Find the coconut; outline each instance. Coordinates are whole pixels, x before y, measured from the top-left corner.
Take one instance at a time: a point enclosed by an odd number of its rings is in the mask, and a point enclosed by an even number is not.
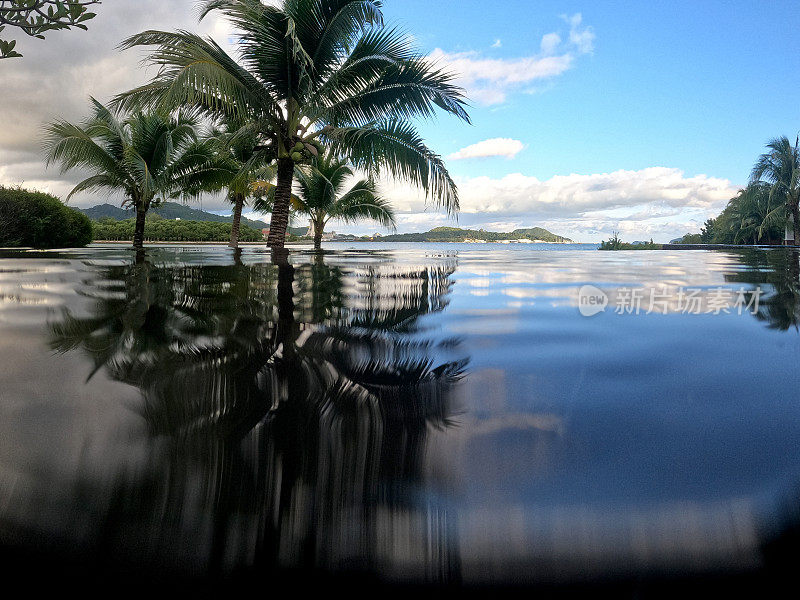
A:
[[[299,152],[294,152],[291,154],[291,158],[294,162],[298,163],[302,161],[303,159],[303,155]]]
[[[296,152],[300,152],[304,149],[305,145],[304,146],[303,142],[298,141],[295,145],[293,150]]]

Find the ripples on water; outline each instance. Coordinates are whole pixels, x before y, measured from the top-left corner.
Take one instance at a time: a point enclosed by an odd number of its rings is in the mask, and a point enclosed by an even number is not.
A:
[[[320,256],[298,253],[281,265],[257,249],[236,256],[223,249],[153,249],[137,261],[126,249],[102,248],[60,253],[1,253],[0,258],[0,555],[29,566],[50,559],[74,572],[253,579],[295,572],[317,576],[354,573],[384,582],[483,585],[570,583],[629,577],[752,572],[785,556],[796,527],[800,434],[799,386],[800,263],[797,254],[782,250],[734,253],[678,252],[605,253],[568,250],[407,246],[383,251],[339,251]],[[758,314],[616,314],[612,309],[589,319],[578,314],[578,290],[588,284],[605,290],[658,288],[675,298],[681,288],[764,290]]]

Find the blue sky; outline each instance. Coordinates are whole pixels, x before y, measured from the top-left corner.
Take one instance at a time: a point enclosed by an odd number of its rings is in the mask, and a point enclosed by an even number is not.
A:
[[[724,1],[572,2],[505,0],[501,3],[457,0],[390,0],[386,6],[387,17],[406,26],[425,50],[474,51],[486,57],[508,60],[538,54],[542,37],[554,31],[565,37],[570,28],[559,16],[579,14],[595,36],[593,53],[579,57],[568,72],[530,85],[537,93],[521,88],[501,104],[489,106],[473,101],[474,128],[464,127],[448,118],[424,129],[433,146],[445,152],[491,136],[520,139],[529,147],[512,162],[497,160],[481,164],[481,171],[493,176],[519,170],[545,180],[557,174],[590,173],[661,166],[677,167],[691,174],[711,174],[743,184],[753,162],[767,138],[780,134],[794,135],[800,128],[797,74],[800,70],[799,2],[795,0],[755,1]],[[502,5],[502,10],[487,10],[487,5]],[[503,47],[491,48],[498,38]]]
[[[400,25],[412,35],[422,51],[453,72],[471,97],[473,126],[445,116],[420,126],[431,147],[444,156],[461,189],[460,226],[506,231],[518,227],[541,226],[579,241],[598,241],[618,230],[624,239],[666,241],[699,228],[706,218],[716,216],[748,178],[750,168],[770,137],[800,132],[797,74],[800,70],[800,1],[697,0],[693,1],[533,0],[384,0],[387,22]],[[45,41],[19,40],[25,58],[0,64],[0,85],[6,92],[0,110],[0,183],[30,185],[65,197],[80,175],[64,176],[43,166],[38,133],[44,123],[58,116],[79,121],[86,112],[88,95],[104,100],[147,80],[135,54],[115,51],[120,39],[147,28],[183,28],[210,35],[235,53],[235,34],[218,14],[198,25],[194,0],[116,0],[104,3],[88,32],[58,32]],[[405,183],[385,181],[382,189],[398,210],[399,231],[418,231],[455,223]],[[382,231],[372,223],[334,227],[338,230],[362,233]],[[72,202],[79,206],[90,206],[118,198],[83,195]],[[226,205],[220,198],[206,198],[203,206],[222,211]]]
[[[568,70],[503,89],[504,100],[486,98],[485,90],[473,97],[472,128],[445,117],[423,127],[430,144],[445,155],[486,139],[507,138],[521,141],[525,148],[512,159],[498,157],[449,162],[451,172],[467,180],[479,174],[496,179],[517,173],[546,182],[557,176],[609,174],[622,170],[640,172],[657,167],[670,169],[670,183],[664,184],[668,208],[656,192],[638,199],[629,189],[636,181],[620,182],[620,193],[630,198],[588,215],[577,209],[574,214],[542,215],[535,210],[527,217],[515,208],[505,220],[500,214],[494,221],[530,225],[544,220],[568,234],[593,242],[617,228],[629,237],[655,237],[662,241],[699,226],[705,216],[716,215],[734,190],[746,182],[753,162],[771,136],[796,134],[800,128],[797,82],[791,79],[800,69],[800,38],[795,31],[800,15],[800,2],[787,0],[768,2],[725,1],[581,2],[505,0],[501,3],[447,0],[387,2],[387,17],[408,27],[426,53],[441,49],[447,59],[460,54],[472,61],[495,60],[500,67],[521,59],[541,57],[543,37],[555,33],[563,40],[552,53],[573,55]],[[713,185],[714,192],[697,190],[695,183],[679,188],[685,202],[669,197],[676,186],[671,170],[679,170],[686,180],[700,176],[727,181],[728,185]],[[581,15],[580,32],[589,32],[592,47],[579,49],[569,43],[570,17]],[[667,215],[648,220],[625,220],[642,212]],[[474,224],[482,220],[466,214],[461,220]],[[583,183],[592,188],[592,178]]]

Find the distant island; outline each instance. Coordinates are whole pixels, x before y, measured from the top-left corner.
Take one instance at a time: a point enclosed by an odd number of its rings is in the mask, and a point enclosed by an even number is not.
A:
[[[508,233],[504,233],[482,230],[475,230],[447,227],[439,227],[424,233],[411,233],[372,237],[372,241],[391,242],[480,243],[498,242],[503,243],[507,242],[534,243],[560,243],[564,244],[575,243],[571,239],[557,235],[545,229],[539,227],[524,229],[518,229]]]

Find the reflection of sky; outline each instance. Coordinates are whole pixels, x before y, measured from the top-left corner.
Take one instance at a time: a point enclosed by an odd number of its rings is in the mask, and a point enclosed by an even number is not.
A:
[[[741,288],[726,281],[725,274],[744,269],[735,257],[708,253],[643,253],[633,256],[552,253],[527,262],[503,255],[491,268],[462,254],[450,309],[438,317],[444,331],[459,335],[472,360],[472,372],[463,388],[468,415],[461,430],[444,435],[437,452],[452,458],[446,467],[460,473],[460,505],[466,510],[470,543],[482,544],[500,560],[514,556],[498,539],[519,539],[521,530],[554,551],[559,540],[575,551],[566,540],[588,544],[616,537],[655,536],[652,551],[659,551],[659,543],[687,552],[739,552],[753,531],[756,508],[797,480],[800,468],[795,449],[800,441],[800,423],[795,403],[800,376],[795,366],[800,355],[800,338],[795,331],[777,333],[749,315],[615,315],[613,309],[591,318],[580,317],[576,305],[579,287],[590,284],[612,290],[627,286],[676,292],[680,288]],[[688,518],[695,525],[677,534]],[[683,515],[682,526],[673,523],[677,515]]]

